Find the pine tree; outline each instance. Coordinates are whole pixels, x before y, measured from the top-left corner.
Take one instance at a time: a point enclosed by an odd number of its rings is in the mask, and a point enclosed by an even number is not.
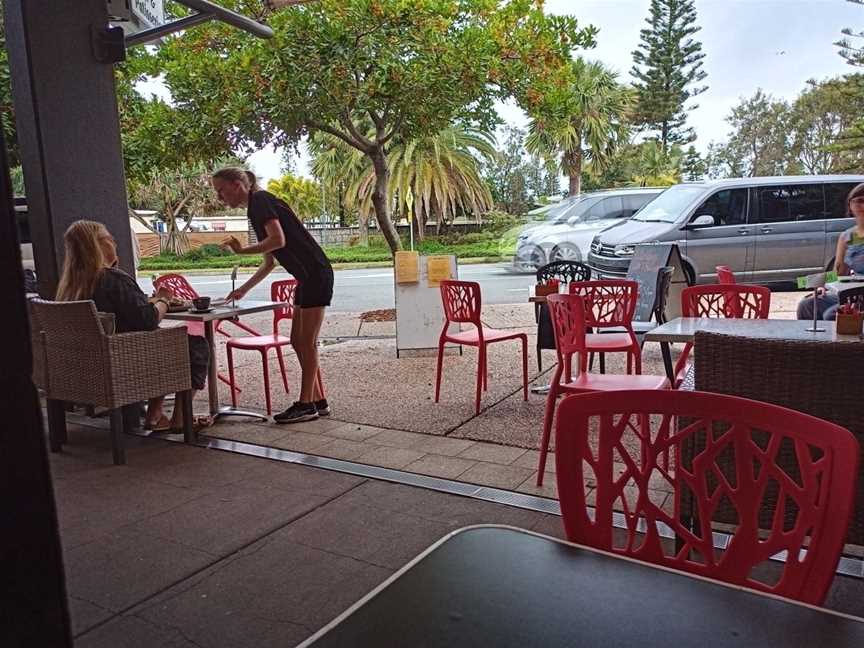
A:
[[[691,145],[684,153],[681,165],[681,171],[684,179],[691,182],[701,180],[707,171],[707,165],[695,147]]]
[[[645,20],[651,28],[641,30],[641,41],[637,50],[633,52],[634,65],[631,71],[638,98],[634,121],[654,132],[664,151],[672,144],[688,144],[696,138],[692,127],[686,127],[687,111],[694,110],[695,105],[684,106],[690,99],[705,91],[708,86],[694,86],[708,76],[701,66],[705,55],[701,50],[701,43],[691,38],[701,28],[696,25],[696,12],[693,0],[651,0],[650,17]]]

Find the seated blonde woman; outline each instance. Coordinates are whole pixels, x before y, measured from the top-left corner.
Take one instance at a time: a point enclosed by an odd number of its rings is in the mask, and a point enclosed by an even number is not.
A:
[[[80,219],[71,225],[64,234],[65,258],[56,299],[62,301],[93,300],[98,311],[114,314],[116,333],[155,330],[169,309],[170,290],[162,288],[149,300],[132,277],[116,267],[118,261],[115,240],[102,223]],[[158,432],[183,429],[182,409],[175,406],[172,418],[168,419],[163,410],[163,396],[149,400],[144,427]],[[193,391],[204,389],[209,361],[209,349],[204,338],[189,336],[189,350]],[[206,421],[196,423],[207,425]]]

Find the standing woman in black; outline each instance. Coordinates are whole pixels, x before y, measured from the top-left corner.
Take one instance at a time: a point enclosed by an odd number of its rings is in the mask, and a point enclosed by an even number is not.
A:
[[[293,423],[313,420],[331,413],[318,383],[319,365],[317,343],[326,308],[331,303],[334,279],[332,267],[324,252],[288,205],[274,195],[259,188],[254,173],[235,167],[226,167],[213,174],[212,182],[219,199],[228,206],[234,208],[247,205],[247,215],[259,241],[256,245],[243,246],[236,237],[231,236],[223,242],[223,246],[238,254],[264,254],[264,260],[255,273],[240,287],[227,297],[241,299],[270,273],[277,262],[298,281],[292,322],[291,342],[300,362],[302,375],[300,399],[283,412],[274,416],[276,423]]]

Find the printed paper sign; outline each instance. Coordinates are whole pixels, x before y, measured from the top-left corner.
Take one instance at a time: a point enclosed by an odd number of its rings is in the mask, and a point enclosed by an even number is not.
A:
[[[428,287],[432,288],[440,286],[440,282],[451,278],[451,256],[428,256],[427,261]]]
[[[407,283],[417,283],[419,280],[419,253],[415,251],[397,251],[395,257],[395,268],[396,282],[400,284]]]

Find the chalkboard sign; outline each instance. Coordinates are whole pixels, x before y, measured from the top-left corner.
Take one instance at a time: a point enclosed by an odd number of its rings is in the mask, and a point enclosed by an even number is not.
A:
[[[645,244],[635,246],[635,252],[628,269],[627,278],[636,281],[639,285],[637,305],[633,321],[649,321],[652,317],[652,313],[656,298],[657,275],[660,268],[670,266],[674,268],[667,304],[666,317],[671,319],[680,315],[680,293],[682,288],[687,285],[688,281],[677,244],[673,243]]]

